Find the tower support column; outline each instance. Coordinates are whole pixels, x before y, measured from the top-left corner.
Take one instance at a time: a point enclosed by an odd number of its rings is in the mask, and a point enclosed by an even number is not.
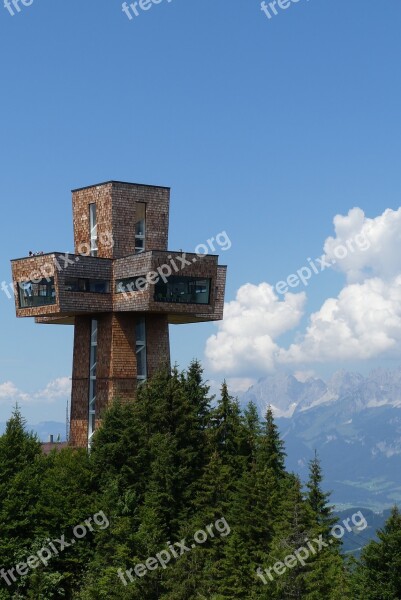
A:
[[[83,447],[90,443],[93,432],[100,424],[104,412],[117,397],[124,402],[133,401],[138,384],[150,377],[161,367],[170,365],[168,316],[157,314],[108,313],[75,318],[71,413],[70,445]]]

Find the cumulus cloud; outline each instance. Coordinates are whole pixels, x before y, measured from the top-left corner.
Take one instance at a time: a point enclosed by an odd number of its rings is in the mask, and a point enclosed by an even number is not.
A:
[[[71,392],[71,382],[69,377],[60,377],[48,383],[45,388],[39,391],[28,393],[19,389],[13,382],[9,381],[0,384],[0,402],[4,404],[14,403],[29,404],[53,403],[62,399],[68,399]]]
[[[302,318],[306,296],[304,292],[297,294],[287,293],[281,302],[271,286],[265,282],[258,285],[246,284],[237,291],[236,299],[226,304],[225,309],[225,318],[219,325],[219,332],[208,339],[206,347],[206,355],[212,370],[239,374],[248,372],[273,370],[278,352],[279,347],[275,341],[279,336],[297,326]]]
[[[349,283],[363,282],[367,278],[377,276],[386,280],[396,277],[401,271],[401,253],[397,251],[401,246],[401,207],[397,210],[387,209],[382,214],[375,218],[367,218],[363,210],[359,208],[353,208],[346,216],[336,215],[333,221],[336,235],[325,239],[324,250],[328,261],[335,264],[334,268],[344,273]],[[345,257],[341,258],[341,247],[347,250]]]
[[[206,346],[206,356],[213,370],[223,372],[228,375],[265,374],[282,365],[291,365],[298,368],[310,363],[332,363],[349,360],[366,360],[382,356],[401,356],[401,254],[397,250],[401,245],[401,208],[395,211],[388,209],[375,218],[367,218],[363,210],[354,207],[347,215],[337,215],[334,219],[334,235],[326,239],[324,246],[325,258],[334,268],[345,276],[346,284],[336,298],[327,298],[319,310],[311,315],[304,332],[296,331],[303,313],[306,297],[304,292],[288,294],[281,301],[267,282],[259,285],[246,284],[239,289],[235,300],[226,304],[224,320],[218,325],[218,333],[208,339]],[[292,330],[295,338],[288,348],[280,347],[277,337]]]
[[[22,392],[17,388],[14,383],[8,381],[0,384],[0,401],[7,402],[11,400],[15,402],[22,401],[26,401],[29,397],[29,395]]]
[[[34,399],[41,399],[46,400],[52,402],[61,398],[66,398],[70,396],[71,392],[71,379],[68,377],[62,377],[54,380],[48,383],[46,387],[42,390],[34,394]]]
[[[372,278],[361,284],[352,284],[345,287],[336,298],[327,299],[319,311],[311,315],[306,331],[299,342],[291,345],[289,349],[280,351],[278,362],[287,363],[333,362],[339,360],[365,360],[387,354],[399,353],[401,348],[401,275],[388,283],[378,278]]]

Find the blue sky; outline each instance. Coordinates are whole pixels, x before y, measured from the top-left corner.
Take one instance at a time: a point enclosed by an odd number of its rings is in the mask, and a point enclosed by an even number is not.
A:
[[[363,371],[377,365],[392,367],[399,363],[397,289],[397,240],[401,238],[399,215],[394,212],[380,219],[386,209],[397,211],[400,205],[401,169],[400,101],[401,5],[397,0],[381,3],[370,0],[302,0],[268,20],[257,1],[165,0],[130,21],[121,10],[121,1],[36,0],[13,16],[0,4],[0,41],[2,60],[0,196],[1,200],[0,281],[11,281],[10,259],[26,255],[29,250],[72,251],[71,189],[111,179],[172,186],[170,247],[189,250],[225,229],[233,245],[220,259],[229,267],[227,302],[234,301],[242,285],[251,284],[256,310],[252,324],[241,316],[250,310],[238,301],[232,328],[210,324],[178,327],[171,330],[172,357],[184,368],[195,355],[205,361],[208,377],[219,382],[225,375],[240,385],[281,368],[326,375],[343,366]],[[20,401],[30,422],[63,418],[72,359],[72,328],[37,326],[29,320],[16,320],[13,303],[0,291],[0,421],[7,419],[14,400]],[[307,288],[295,288],[294,293],[306,293],[293,327],[272,332],[265,323],[260,352],[250,339],[242,351],[246,357],[240,370],[238,344],[263,312],[269,311],[269,287],[306,264],[307,257],[321,257],[325,240],[334,234],[333,217],[347,214],[354,207],[360,207],[365,217],[351,216],[347,222],[353,235],[364,227],[373,233],[375,251],[367,251],[357,279],[349,275],[356,265],[326,271],[312,278]],[[390,302],[388,340],[377,339],[377,346],[366,353],[366,333],[355,325],[355,354],[347,347],[337,358],[310,346],[316,342],[303,339],[312,313],[318,314],[328,297],[335,298],[350,284],[364,285],[368,271],[384,282],[380,293]],[[329,327],[341,327],[344,316],[339,307]],[[262,363],[269,339],[275,340],[271,359]],[[220,336],[210,346],[205,359],[206,340],[218,332]],[[280,306],[272,305],[272,321]],[[291,343],[299,345],[288,355]],[[398,333],[392,338],[391,323]],[[358,289],[363,298],[367,288]]]

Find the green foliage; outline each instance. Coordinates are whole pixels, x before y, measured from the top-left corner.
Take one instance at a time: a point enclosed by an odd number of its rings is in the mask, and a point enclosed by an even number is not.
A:
[[[328,494],[322,491],[323,476],[317,455],[310,465],[310,475],[304,494],[300,481],[285,469],[285,447],[269,406],[264,423],[259,420],[256,407],[251,403],[242,414],[236,399],[231,396],[225,381],[217,400],[211,398],[199,363],[195,360],[186,372],[163,370],[139,388],[135,401],[127,404],[117,400],[104,416],[103,424],[94,437],[91,453],[70,449],[43,457],[37,438],[26,431],[20,412],[15,410],[0,441],[0,564],[8,570],[64,534],[71,541],[73,528],[101,510],[107,516],[109,527],[88,532],[84,538],[21,577],[9,587],[0,579],[0,600],[36,599],[95,600],[279,600],[294,598],[309,600],[350,598],[350,578],[342,560],[340,544],[334,543],[309,557],[304,564],[298,562],[263,583],[256,570],[264,573],[319,535],[327,542],[334,522]],[[354,589],[359,585],[357,598],[374,598],[364,590],[381,584],[384,576],[379,573],[383,555],[388,562],[398,543],[399,515],[395,514],[379,545],[365,553],[353,580]],[[134,569],[168,548],[171,557],[165,569],[159,563],[137,575]],[[395,579],[387,573],[388,582],[379,593],[399,593]],[[398,554],[393,554],[390,572],[399,567]],[[205,532],[207,538],[201,543],[196,542],[195,532]],[[185,543],[189,550],[179,553],[176,542]],[[227,526],[224,532],[215,529],[224,522]],[[397,596],[382,595],[376,598],[388,598]]]
[[[8,480],[31,464],[40,456],[41,452],[40,442],[34,434],[26,432],[26,423],[17,405],[7,423],[5,434],[0,437],[0,481],[3,483]]]
[[[383,529],[378,532],[378,541],[373,541],[365,547],[362,553],[354,575],[354,598],[361,600],[392,600],[401,598],[401,515],[398,508],[394,507]]]
[[[281,440],[277,425],[275,423],[272,409],[270,405],[267,410],[265,421],[263,424],[262,434],[259,453],[260,453],[260,460],[262,460],[265,466],[272,469],[278,479],[279,478],[285,475],[285,457],[284,442]]]
[[[330,532],[333,526],[337,523],[337,519],[333,517],[333,508],[329,503],[330,493],[324,492],[322,489],[323,475],[320,461],[316,451],[314,458],[309,465],[309,479],[306,485],[307,489],[306,499],[315,516],[316,525],[320,527],[321,531],[327,540],[330,536]]]

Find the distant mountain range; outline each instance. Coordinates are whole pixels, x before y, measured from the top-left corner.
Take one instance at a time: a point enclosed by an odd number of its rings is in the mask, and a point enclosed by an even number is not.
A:
[[[267,406],[271,404],[286,445],[288,467],[300,475],[304,481],[308,473],[308,463],[316,449],[319,453],[324,471],[326,488],[333,490],[332,499],[339,509],[360,505],[380,512],[396,503],[401,503],[401,368],[394,371],[378,369],[365,376],[340,370],[327,382],[317,378],[310,378],[302,382],[291,375],[281,374],[261,379],[239,398],[243,407],[251,400],[256,404],[261,414],[265,414]]]

